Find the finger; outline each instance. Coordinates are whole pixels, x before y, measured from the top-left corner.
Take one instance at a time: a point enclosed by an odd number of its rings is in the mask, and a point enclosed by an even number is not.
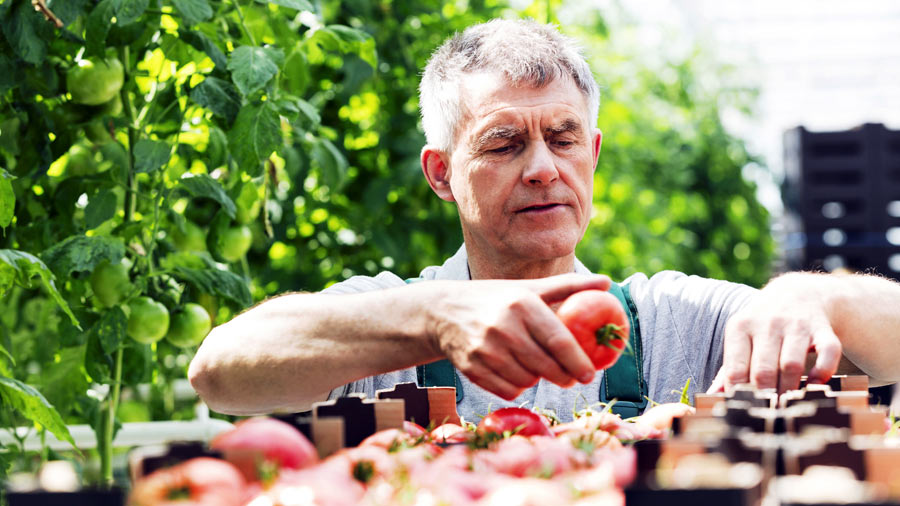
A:
[[[572,386],[576,380],[562,369],[558,363],[551,357],[532,339],[527,339],[518,346],[511,349],[513,355],[523,367],[533,374],[543,377],[556,384],[564,388],[568,388]]]
[[[550,304],[562,301],[572,294],[579,291],[591,289],[602,290],[608,290],[611,284],[610,277],[603,275],[592,275],[588,276],[573,274],[567,274],[542,279],[536,282],[536,290],[546,304]]]
[[[484,389],[506,400],[512,400],[519,396],[523,389],[516,387],[485,366],[478,364],[473,364],[466,370],[462,372],[474,383]]]
[[[587,355],[578,344],[573,335],[547,307],[544,311],[537,311],[532,313],[530,318],[526,318],[525,322],[528,330],[532,335],[537,343],[553,358],[566,374],[584,383],[590,383],[593,379],[596,371]]]
[[[502,356],[485,353],[481,358],[485,365],[506,381],[514,386],[522,389],[526,389],[535,385],[539,378],[540,374],[533,374],[525,368],[514,358],[508,355]]]
[[[778,389],[779,393],[799,388],[801,375],[803,374],[805,367],[805,359],[810,346],[811,337],[806,329],[787,335],[783,341],[780,353],[779,362],[779,374]]]
[[[725,335],[723,364],[720,370],[725,389],[730,389],[736,385],[749,382],[750,366],[750,358],[752,350],[752,343],[749,328],[746,324],[732,324],[727,327]]]
[[[816,353],[816,361],[814,367],[809,371],[808,376],[809,382],[816,383],[826,383],[837,370],[842,354],[842,346],[840,341],[830,326],[822,326],[813,334],[812,345]]]
[[[725,376],[723,372],[725,368],[720,368],[710,387],[706,391],[707,394],[712,394],[716,393],[723,392],[725,387]]]
[[[781,348],[783,340],[783,336],[778,329],[771,329],[767,332],[752,336],[752,351],[750,367],[750,382],[760,389],[777,388],[778,376],[778,367]]]

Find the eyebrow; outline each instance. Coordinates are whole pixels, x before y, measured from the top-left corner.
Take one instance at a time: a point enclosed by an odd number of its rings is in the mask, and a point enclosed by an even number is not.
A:
[[[475,152],[481,151],[484,147],[498,140],[506,140],[515,138],[526,134],[525,129],[521,128],[506,126],[496,126],[488,129],[477,137],[472,146],[472,151]]]
[[[544,129],[545,134],[549,133],[553,135],[558,135],[564,133],[572,133],[577,135],[581,133],[582,129],[581,125],[576,121],[572,119],[566,119],[561,123]]]

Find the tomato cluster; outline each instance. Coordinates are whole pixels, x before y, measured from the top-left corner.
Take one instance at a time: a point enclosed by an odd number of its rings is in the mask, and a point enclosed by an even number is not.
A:
[[[674,416],[682,416],[693,409],[681,404],[645,422],[642,417],[627,423],[612,413],[584,410],[570,423],[551,425],[549,418],[527,409],[512,407],[493,411],[476,426],[447,423],[430,431],[407,420],[401,427],[382,430],[363,440],[356,448],[345,448],[321,461],[315,447],[301,433],[282,421],[266,418],[253,418],[239,422],[233,430],[215,437],[209,446],[223,454],[223,461],[202,457],[152,474],[136,482],[128,502],[132,506],[159,506],[180,493],[188,504],[246,505],[272,504],[526,504],[516,497],[529,497],[527,504],[624,504],[622,489],[636,477],[636,457],[632,448],[622,442],[663,437]]]

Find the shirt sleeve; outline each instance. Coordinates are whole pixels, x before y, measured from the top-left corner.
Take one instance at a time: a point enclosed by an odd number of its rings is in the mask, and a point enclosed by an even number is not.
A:
[[[758,290],[741,284],[689,275],[672,271],[663,271],[649,278],[642,274],[633,275],[627,280],[632,298],[638,310],[644,357],[644,375],[649,387],[649,397],[658,402],[676,402],[687,379],[691,379],[689,394],[706,391],[722,364],[724,328],[729,318],[757,294]]]

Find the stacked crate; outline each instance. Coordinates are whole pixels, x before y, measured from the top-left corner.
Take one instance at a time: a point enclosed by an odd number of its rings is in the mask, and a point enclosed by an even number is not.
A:
[[[787,257],[790,268],[834,270],[839,267],[860,271],[874,272],[900,279],[900,131],[890,130],[880,124],[866,124],[853,130],[837,132],[811,132],[802,127],[790,130],[784,135],[785,157],[785,179],[783,191],[788,221],[799,224],[801,240],[795,242],[797,255]]]

